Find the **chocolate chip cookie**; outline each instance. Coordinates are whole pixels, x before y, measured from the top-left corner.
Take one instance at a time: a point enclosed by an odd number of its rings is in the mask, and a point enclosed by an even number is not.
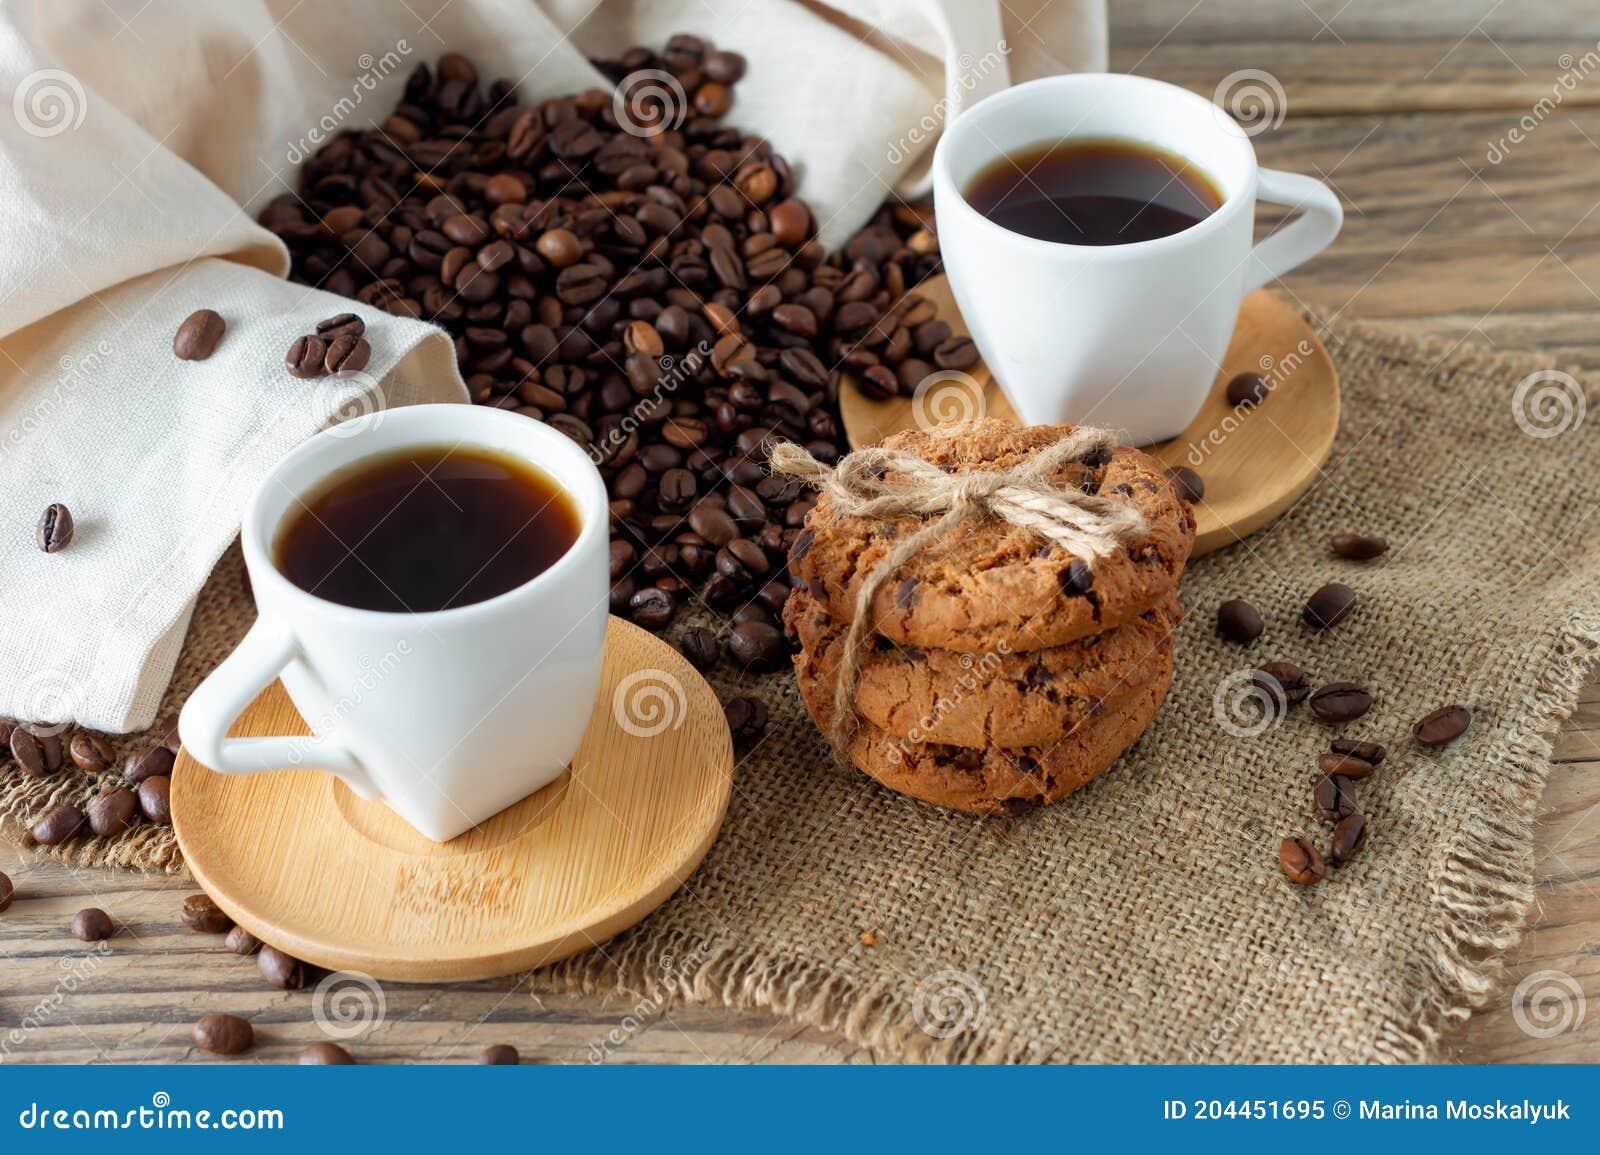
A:
[[[1134,506],[1145,518],[1145,531],[1117,552],[1090,565],[1032,531],[994,519],[970,523],[909,561],[881,588],[872,607],[875,631],[905,645],[982,653],[1004,645],[1017,652],[1058,646],[1134,619],[1170,594],[1194,544],[1192,509],[1178,497],[1159,462],[1135,448],[1114,447],[1060,467],[1052,479]],[[901,538],[925,524],[914,516],[872,520],[844,514],[824,495],[789,554],[791,569],[834,619],[849,621],[862,583]],[[885,446],[912,453],[951,472],[1012,469],[1070,432],[1071,426],[1018,427],[991,418],[963,428],[960,433],[908,431],[886,439]]]
[[[910,647],[874,634],[873,648],[863,654],[854,702],[864,719],[895,737],[974,748],[1048,745],[1106,708],[1113,709],[1172,665],[1172,633],[1183,613],[1171,594],[1152,608],[1115,629],[1046,649],[1016,653],[1007,648],[975,654]],[[794,659],[797,678],[807,696],[832,693],[846,628],[804,590],[795,590],[784,607],[785,622],[802,646]]]

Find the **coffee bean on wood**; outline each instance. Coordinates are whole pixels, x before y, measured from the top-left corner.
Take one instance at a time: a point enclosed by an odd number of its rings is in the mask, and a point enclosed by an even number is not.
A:
[[[1205,492],[1205,485],[1202,477],[1194,470],[1184,465],[1168,469],[1167,475],[1180,499],[1187,502],[1194,503],[1202,500]]]
[[[330,1041],[322,1041],[311,1045],[302,1050],[297,1057],[297,1065],[353,1065],[356,1061],[347,1050],[338,1044]]]
[[[1248,644],[1260,636],[1264,628],[1263,618],[1253,605],[1242,599],[1231,599],[1220,604],[1217,613],[1217,628],[1220,635],[1226,639],[1241,644]]]
[[[1265,376],[1255,372],[1245,372],[1232,377],[1226,388],[1226,398],[1229,405],[1238,408],[1253,408],[1269,395],[1271,387]]]
[[[224,944],[228,950],[238,955],[247,956],[254,954],[261,949],[262,943],[257,937],[243,927],[236,925],[227,932]]]
[[[75,526],[71,513],[64,504],[57,502],[49,505],[42,513],[36,527],[36,539],[38,547],[46,553],[55,553],[67,547],[73,538]]]
[[[1310,707],[1314,715],[1321,721],[1336,724],[1352,721],[1366,714],[1372,706],[1372,695],[1362,686],[1349,682],[1334,682],[1321,687],[1310,696]]]
[[[1450,743],[1466,732],[1472,722],[1472,712],[1462,705],[1450,705],[1434,711],[1415,723],[1413,733],[1418,743],[1428,747],[1438,747]]]
[[[263,944],[257,956],[259,972],[270,985],[282,990],[298,990],[303,988],[306,980],[305,964],[273,946]]]
[[[208,1053],[225,1056],[237,1055],[248,1049],[253,1044],[253,1029],[248,1021],[235,1015],[225,1014],[209,1014],[198,1020],[193,1029],[193,1039],[196,1046]]]
[[[190,929],[196,932],[218,934],[227,933],[234,925],[233,920],[207,895],[201,893],[191,895],[185,898],[180,909],[180,920]]]
[[[1313,885],[1326,877],[1327,867],[1322,855],[1310,841],[1302,837],[1283,839],[1279,849],[1280,866],[1285,876],[1296,885]]]
[[[1305,604],[1303,615],[1307,624],[1320,629],[1332,628],[1343,621],[1355,607],[1356,592],[1348,586],[1336,582],[1326,584],[1313,593]]]
[[[226,327],[223,318],[212,309],[200,309],[189,315],[180,325],[173,338],[173,351],[178,358],[186,361],[204,360],[212,354],[223,335]]]
[[[15,892],[13,883],[9,876],[0,871],[0,914],[9,909],[14,899]]]
[[[71,923],[71,933],[81,941],[90,942],[102,941],[111,937],[114,932],[114,925],[111,918],[104,910],[97,908],[86,908],[77,912]]]
[[[480,1053],[476,1061],[477,1065],[520,1065],[520,1054],[516,1047],[503,1043],[489,1046]]]

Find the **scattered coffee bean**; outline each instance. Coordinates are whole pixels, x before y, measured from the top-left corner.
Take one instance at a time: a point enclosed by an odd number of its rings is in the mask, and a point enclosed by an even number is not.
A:
[[[1387,540],[1380,536],[1341,533],[1332,535],[1330,542],[1332,552],[1339,557],[1354,560],[1370,560],[1383,554],[1388,548]]]
[[[9,749],[23,771],[31,775],[40,776],[54,772],[61,765],[59,737],[51,734],[36,732],[18,724],[13,728],[9,743]]]
[[[236,925],[228,931],[225,940],[225,945],[227,949],[236,954],[243,956],[249,956],[260,950],[263,944],[257,937],[243,927]]]
[[[724,709],[735,747],[744,748],[754,743],[763,735],[769,720],[769,712],[763,700],[750,697],[735,697],[727,702]]]
[[[779,668],[787,657],[788,651],[782,631],[776,626],[760,621],[742,621],[731,630],[726,643],[727,654],[733,661],[754,672],[767,672]]]
[[[179,731],[179,713],[171,713],[158,720],[151,732],[159,738],[160,744],[165,746],[175,754],[181,749],[181,741]]]
[[[678,644],[678,648],[694,667],[700,670],[710,669],[716,664],[721,652],[721,646],[716,631],[706,627],[695,627],[685,631]]]
[[[71,923],[71,933],[81,941],[90,942],[102,941],[111,937],[114,932],[114,925],[111,918],[104,910],[97,908],[86,908],[77,912]]]
[[[72,738],[69,744],[69,751],[72,759],[79,768],[88,773],[99,773],[110,769],[116,761],[116,754],[111,744],[99,735],[80,730]]]
[[[1332,840],[1330,858],[1333,865],[1341,866],[1352,860],[1359,852],[1365,844],[1367,835],[1365,816],[1358,811],[1348,815],[1337,823]]]
[[[60,503],[53,503],[45,509],[38,522],[36,529],[36,538],[39,549],[47,553],[55,553],[67,547],[72,540],[75,526],[71,513],[65,505]]]
[[[142,747],[130,753],[124,763],[123,776],[128,783],[136,785],[151,777],[168,775],[172,772],[175,762],[175,756],[169,748],[163,745]]]
[[[1314,715],[1321,721],[1337,724],[1347,723],[1365,715],[1372,707],[1372,697],[1366,689],[1357,684],[1349,682],[1334,682],[1320,687],[1310,697],[1310,707]]]
[[[1312,594],[1305,604],[1303,618],[1308,625],[1321,629],[1334,627],[1344,620],[1354,607],[1356,599],[1355,591],[1346,585],[1336,582],[1326,584]]]
[[[146,819],[159,825],[171,825],[170,794],[170,776],[160,775],[144,779],[138,786],[137,790],[140,809]]]
[[[1338,775],[1357,780],[1370,776],[1375,768],[1372,764],[1351,755],[1336,753],[1327,753],[1318,756],[1318,767],[1326,775]]]
[[[346,1049],[338,1044],[330,1041],[322,1041],[311,1045],[302,1050],[297,1057],[297,1065],[353,1065],[356,1061]]]
[[[662,589],[653,587],[637,591],[629,600],[629,608],[632,620],[642,627],[652,630],[659,630],[671,622],[675,611],[675,605],[671,594]]]
[[[180,910],[180,920],[191,930],[203,933],[222,934],[233,928],[234,922],[207,894],[198,893],[185,897]]]
[[[1471,723],[1473,715],[1469,709],[1460,705],[1450,705],[1434,711],[1415,723],[1413,730],[1414,737],[1419,744],[1429,747],[1440,747],[1452,742],[1466,732]]]
[[[1253,683],[1271,696],[1281,694],[1288,705],[1294,705],[1305,699],[1310,691],[1308,676],[1305,670],[1293,663],[1282,661],[1264,663],[1253,672]]]
[[[301,336],[296,339],[290,347],[285,357],[285,367],[292,376],[303,379],[315,378],[325,373],[326,344],[321,338],[314,336]]]
[[[1320,882],[1326,877],[1327,867],[1321,854],[1310,841],[1302,837],[1283,839],[1279,851],[1281,868],[1288,880],[1298,885],[1310,885]]]
[[[1217,613],[1217,632],[1227,640],[1242,644],[1248,644],[1260,636],[1264,628],[1263,620],[1259,612],[1248,602],[1242,599],[1231,599],[1220,604]]]
[[[298,990],[304,988],[306,979],[305,964],[271,945],[263,944],[257,956],[260,974],[273,987],[284,990]]]
[[[30,832],[34,840],[41,845],[57,845],[66,841],[78,832],[85,823],[86,818],[82,810],[73,805],[63,805],[48,812],[33,825]]]
[[[210,1014],[198,1019],[193,1029],[193,1039],[196,1046],[209,1053],[224,1056],[235,1056],[250,1048],[254,1041],[252,1024],[242,1018],[229,1014]]]
[[[1256,372],[1245,372],[1232,377],[1226,388],[1226,398],[1229,405],[1238,408],[1253,408],[1270,394],[1271,386],[1265,377]]]
[[[1335,824],[1355,812],[1358,808],[1354,783],[1346,777],[1335,775],[1320,775],[1314,787],[1313,795],[1314,805],[1318,817],[1329,824]]]
[[[1365,762],[1375,768],[1383,762],[1388,751],[1381,744],[1344,738],[1334,738],[1329,745],[1334,754],[1346,754]]]
[[[370,359],[371,349],[367,341],[362,337],[344,334],[329,342],[323,365],[327,373],[358,372],[365,369]]]
[[[189,315],[180,325],[173,338],[173,351],[177,358],[188,361],[204,360],[212,354],[224,333],[226,327],[223,318],[212,309],[200,309]]]
[[[101,837],[109,837],[136,826],[139,807],[134,791],[124,786],[112,785],[87,803],[85,810],[88,823],[94,834]]]
[[[347,312],[339,314],[318,322],[315,327],[315,336],[330,344],[341,337],[347,336],[359,338],[364,335],[366,328],[365,322],[356,314]]]
[[[520,1065],[520,1054],[517,1048],[509,1044],[502,1044],[490,1045],[480,1053],[476,1061],[477,1065]]]
[[[1184,466],[1169,468],[1167,475],[1179,498],[1185,502],[1194,503],[1202,500],[1205,492],[1205,485],[1202,477],[1191,468]]]
[[[0,914],[9,909],[13,902],[15,893],[14,885],[9,876],[0,871]]]

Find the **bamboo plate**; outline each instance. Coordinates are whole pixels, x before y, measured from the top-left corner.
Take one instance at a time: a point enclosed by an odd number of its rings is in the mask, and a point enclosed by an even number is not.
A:
[[[710,687],[672,647],[632,624],[611,618],[601,687],[591,722],[571,768],[562,778],[449,843],[430,842],[379,802],[364,802],[330,774],[300,770],[244,777],[218,775],[181,753],[173,774],[171,808],[184,859],[200,885],[235,921],[264,941],[318,966],[400,981],[470,980],[529,969],[595,946],[639,921],[681,886],[700,861],[719,829],[730,795],[734,752],[723,711]],[[274,683],[241,717],[233,732],[241,736],[308,732],[280,685]]]
[[[1169,466],[1187,465],[1201,475],[1206,486],[1203,500],[1194,506],[1197,525],[1195,556],[1229,545],[1260,529],[1289,508],[1316,481],[1332,447],[1340,416],[1340,391],[1334,364],[1314,331],[1293,308],[1269,292],[1259,290],[1245,297],[1227,354],[1211,392],[1191,425],[1179,436],[1148,450]],[[869,399],[848,374],[840,384],[840,407],[846,436],[852,448],[874,443],[891,434],[920,425],[987,415],[1016,420],[1013,409],[982,363],[966,373],[930,377],[922,398],[895,397],[881,402]],[[1245,370],[1259,372],[1275,383],[1272,392],[1256,408],[1237,412],[1225,400],[1226,383]],[[939,314],[957,334],[967,334],[944,276],[926,280],[916,291],[939,305]]]

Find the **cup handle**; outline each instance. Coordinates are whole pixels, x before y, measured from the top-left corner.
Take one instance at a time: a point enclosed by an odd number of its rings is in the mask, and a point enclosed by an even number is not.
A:
[[[227,738],[229,728],[249,704],[301,653],[293,634],[259,617],[236,649],[192,692],[179,717],[181,743],[198,762],[219,773],[241,775],[296,768],[321,769],[339,776],[363,799],[374,800],[378,793],[368,774],[344,746],[315,735]]]
[[[1344,215],[1339,200],[1325,184],[1309,176],[1264,168],[1258,171],[1257,199],[1299,211],[1302,215],[1256,245],[1252,251],[1251,267],[1246,277],[1245,291],[1249,292],[1285,274],[1323,250],[1338,235]]]

